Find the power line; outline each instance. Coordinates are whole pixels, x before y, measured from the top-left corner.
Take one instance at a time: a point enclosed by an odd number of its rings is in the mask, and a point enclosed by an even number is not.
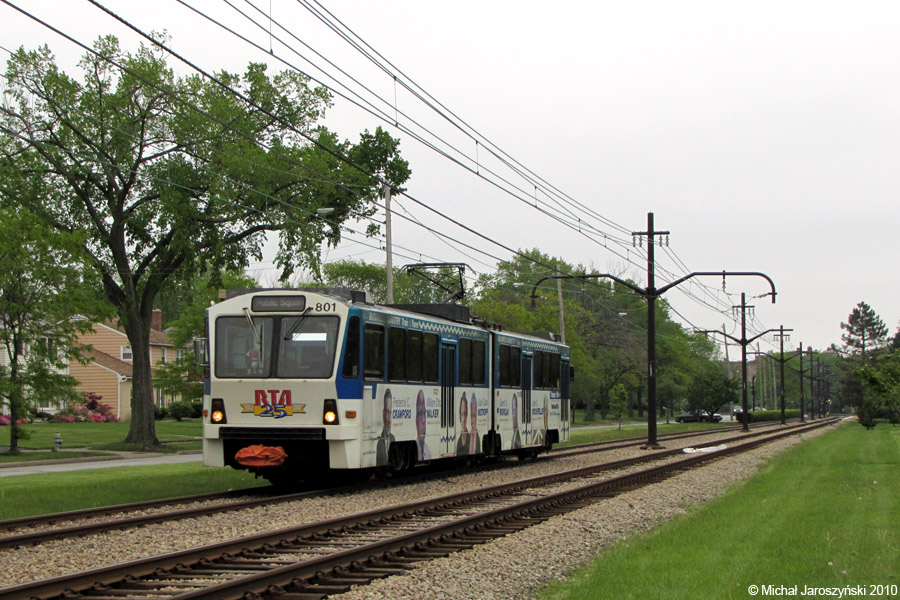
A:
[[[322,11],[315,10],[306,0],[296,0],[315,15],[340,36],[385,72],[388,76],[392,77],[438,114],[462,132],[492,152],[496,151],[526,173],[534,177],[533,185],[540,187],[535,181],[547,184],[544,180],[510,156],[421,87],[372,47],[360,36],[317,1],[312,0]],[[555,187],[548,184],[548,189],[561,195],[586,213],[592,215],[626,235],[630,234],[630,229],[616,223],[560,192]],[[389,69],[379,62],[369,53],[362,49],[363,45],[392,68]],[[351,38],[359,39],[359,44],[353,42]],[[348,33],[343,33],[340,28],[344,28]],[[334,22],[338,23],[340,27],[336,26]],[[410,82],[407,85],[404,79]]]
[[[181,0],[178,0],[181,4],[189,8],[195,12],[196,12],[205,18],[217,24],[235,35],[236,35],[248,43],[252,45],[253,45],[259,49],[263,49],[260,46],[251,42],[245,37],[238,34],[232,30],[226,27],[225,27],[220,23],[217,20],[213,19],[201,11],[199,11],[188,5]],[[580,229],[580,223],[578,229],[580,234],[584,235],[596,243],[602,243],[600,242],[594,238],[592,238]],[[610,249],[612,251],[619,256],[629,262],[636,265],[637,266],[631,259],[626,256],[622,255],[622,254]],[[563,222],[557,215],[553,215],[547,212],[540,209],[538,210],[540,210],[552,218],[559,220],[562,222]],[[289,66],[295,69],[300,70],[298,69],[289,63],[279,58],[279,60],[280,60]],[[279,27],[284,30],[289,32],[290,33],[287,29],[283,27],[279,24]],[[250,18],[251,22],[252,22],[258,26],[260,26],[260,25],[251,19]],[[607,239],[606,234],[602,234],[604,235],[604,241]],[[189,65],[196,69],[198,68],[194,65]],[[387,102],[384,99],[379,97],[383,102]],[[304,60],[306,60],[312,64],[314,64],[312,62],[307,59]],[[601,244],[603,245],[609,249],[608,246],[607,247],[605,243]],[[241,12],[243,11],[238,11],[242,13],[246,17],[245,13]],[[228,5],[233,7],[233,5],[229,3],[230,4]],[[303,56],[298,53],[298,56]],[[507,190],[503,190],[506,191],[509,193],[509,191]],[[289,47],[291,47],[286,44],[285,45]],[[510,249],[508,248],[504,248],[508,250]],[[383,115],[382,113],[382,118],[384,118]],[[297,40],[296,36],[292,36],[296,38]],[[571,224],[568,225],[571,227]],[[688,292],[687,295],[690,295]],[[154,41],[156,40],[152,40],[150,41]],[[355,104],[359,105],[358,103]],[[283,40],[282,43],[284,43]],[[309,47],[308,44],[307,47]],[[271,50],[270,53],[272,53]],[[318,55],[321,56],[321,54]],[[182,58],[180,57],[179,57],[180,59]],[[322,70],[321,67],[320,70]],[[325,72],[324,69],[323,72]],[[332,79],[334,79],[333,76]],[[335,81],[337,81],[336,78]],[[378,97],[377,94],[376,97]],[[429,209],[431,208],[429,207],[428,207]],[[471,228],[470,231],[472,231]],[[334,63],[329,63],[332,64]],[[369,88],[364,88],[367,89]],[[507,180],[502,180],[505,181]]]
[[[540,264],[538,261],[534,261],[529,257],[523,255],[517,251],[513,250],[507,246],[499,243],[494,240],[483,235],[471,228],[465,226],[455,220],[450,218],[439,211],[431,207],[426,205],[420,201],[410,196],[407,196],[414,202],[422,206],[440,216],[445,219],[449,220],[456,225],[463,228],[472,233],[483,239],[500,247],[510,252],[531,260]],[[171,54],[184,62],[194,69],[211,79],[216,80],[210,76],[205,72],[200,69],[188,61],[184,59],[180,56],[173,52],[168,48],[164,45],[160,44],[158,41],[154,40],[148,36],[138,29],[132,26],[125,21],[121,19],[119,19],[121,21],[132,29],[144,36],[144,37],[150,39],[154,43],[162,48]],[[96,2],[91,2],[97,7],[118,19],[119,18],[114,15]],[[619,255],[620,257],[625,258],[626,261],[637,266],[631,259],[626,256]],[[239,97],[241,96],[234,91],[229,88],[232,93],[236,93]],[[339,157],[340,158],[346,162],[345,158]],[[219,82],[216,82],[221,85],[223,85]],[[11,5],[10,3],[6,2],[6,3]],[[554,216],[553,218],[559,218]],[[483,251],[478,250],[482,253]],[[497,258],[496,256],[492,258]]]
[[[94,54],[121,70],[139,78],[145,83],[157,89],[177,101],[185,104],[189,107],[205,117],[226,127],[228,125],[223,123],[196,106],[185,102],[168,91],[142,78],[137,74],[116,62],[109,57],[101,55],[92,48],[47,23],[28,12],[14,5],[7,0],[2,0],[3,2],[73,43]],[[213,80],[231,93],[240,98],[249,104],[265,112],[251,101],[235,90],[224,84],[181,56],[171,52],[165,45],[119,18],[115,17],[119,20],[127,24],[130,28],[139,33],[144,37],[201,73]],[[368,175],[365,171],[361,169],[342,156],[334,152],[329,148],[323,146],[315,139],[306,134],[291,127],[294,132],[311,142],[319,146],[339,159],[358,169]],[[267,150],[276,151],[276,149],[261,143],[248,137],[248,141],[266,148]],[[315,175],[322,175],[310,169],[305,165],[296,161],[291,161],[295,164]],[[87,0],[113,16],[114,16],[101,6],[91,0]],[[444,216],[441,212],[435,211],[439,215]],[[232,130],[240,134],[240,131],[234,129]],[[274,118],[276,117],[270,113],[268,114]],[[285,159],[291,160],[289,156]],[[352,189],[348,191],[355,193]],[[419,204],[424,204],[416,200]]]
[[[277,40],[316,68],[364,102],[372,108],[363,107],[360,103],[337,91],[320,80],[311,77],[310,75],[271,51],[268,53],[287,66],[300,72],[347,100],[386,122],[395,126],[432,150],[440,154],[466,170],[529,206],[532,206],[531,202],[524,197],[488,178],[481,174],[479,169],[474,169],[449,154],[396,120],[392,120],[382,111],[363,99],[360,95],[354,92],[347,86],[341,83],[324,69],[316,65],[309,59],[303,56],[283,40],[276,37]],[[572,221],[534,205],[535,209],[594,242],[608,249],[621,258],[635,265],[640,266],[625,255],[610,248],[606,242],[611,241],[621,246],[626,246],[624,241],[609,235],[593,227],[587,222],[580,219]],[[175,0],[185,7],[259,50],[264,51],[263,47],[255,43],[202,11],[191,6],[183,0]],[[495,177],[501,182],[524,194],[527,192],[488,168],[483,170]],[[455,148],[448,142],[422,126],[404,114],[411,121],[445,145],[466,156],[462,151]],[[265,31],[264,27],[231,4],[228,0],[223,0],[259,28]],[[351,77],[351,79],[384,103],[389,105],[388,101],[373,92],[355,79]],[[281,29],[299,41],[297,37],[275,20],[271,20]],[[596,238],[584,231],[584,229],[590,229],[603,236],[602,240]],[[258,8],[253,7],[259,12],[265,16]],[[307,48],[311,47],[301,41]],[[316,55],[323,56],[317,52]]]

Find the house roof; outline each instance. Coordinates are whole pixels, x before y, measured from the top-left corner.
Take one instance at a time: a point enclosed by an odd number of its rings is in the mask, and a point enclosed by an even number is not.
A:
[[[150,345],[165,346],[173,347],[173,346],[168,336],[165,332],[150,328],[149,341]],[[109,319],[99,324],[115,331],[123,336],[127,337],[125,331],[119,324],[117,319]]]
[[[133,377],[133,366],[130,362],[123,361],[101,351],[81,345],[80,346],[85,356],[100,366],[110,370],[121,375],[129,377]]]

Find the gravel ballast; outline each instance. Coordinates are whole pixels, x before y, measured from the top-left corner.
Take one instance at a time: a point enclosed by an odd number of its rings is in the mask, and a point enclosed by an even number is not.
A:
[[[585,565],[604,549],[616,543],[652,529],[662,522],[686,513],[691,507],[718,497],[737,483],[754,475],[766,460],[801,441],[825,433],[826,429],[819,430],[768,444],[750,452],[718,460],[698,469],[688,471],[657,484],[626,493],[568,514],[556,517],[523,531],[420,566],[409,575],[389,578],[332,598],[336,600],[416,599],[445,600],[464,598],[468,600],[529,599],[536,589],[552,580],[562,580],[577,567]]]
[[[391,577],[336,597],[342,600],[409,599],[527,598],[543,582],[561,578],[613,543],[646,530],[724,492],[734,484],[754,474],[767,458],[825,430],[819,430],[778,441],[741,455],[719,459],[702,468],[685,472],[648,488],[632,491],[519,532],[443,559],[422,564],[407,576]],[[35,547],[0,551],[0,587],[8,586],[231,539],[247,535],[462,491],[635,455],[646,451],[628,448],[592,455],[583,455],[558,460],[523,464],[518,468],[475,473],[448,472],[446,477],[438,481],[301,501],[155,525],[70,540],[58,540]],[[703,442],[694,439],[689,442],[676,441],[679,447]]]

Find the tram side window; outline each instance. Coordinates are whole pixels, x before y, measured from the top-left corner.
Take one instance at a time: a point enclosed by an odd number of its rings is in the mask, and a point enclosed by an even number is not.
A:
[[[463,338],[459,340],[459,356],[458,360],[459,366],[459,385],[470,385],[472,381],[471,358],[472,360],[472,340]]]
[[[406,339],[406,376],[408,381],[413,382],[423,382],[423,334],[421,331],[407,330]]]
[[[380,325],[370,324],[364,325],[363,346],[364,344],[363,353],[364,376],[368,379],[383,379],[384,375],[384,327]]]
[[[511,378],[510,369],[510,347],[506,345],[499,345],[499,358],[498,362],[499,372],[499,385],[502,387],[506,387],[512,385],[509,383]]]
[[[512,387],[521,387],[521,349],[518,347],[512,347],[510,356],[511,362],[511,372],[512,376],[511,383]]]
[[[459,342],[459,381],[460,385],[484,385],[485,381],[485,343],[481,341],[461,338]]]
[[[346,378],[355,378],[359,376],[360,348],[360,320],[358,316],[354,316],[349,319],[347,334],[347,340],[346,344],[342,375]]]
[[[560,355],[557,353],[551,353],[550,368],[549,372],[550,376],[549,385],[553,388],[560,388]]]
[[[425,382],[430,383],[437,383],[439,379],[439,339],[437,334],[425,333],[423,343],[423,362]]]
[[[544,352],[542,357],[543,361],[542,372],[542,388],[548,388],[553,387],[555,381],[551,377],[551,365],[554,354],[550,352]]]
[[[405,369],[406,365],[406,330],[401,328],[391,327],[388,333],[388,367],[389,379],[392,381],[404,381],[406,377]]]
[[[543,369],[545,364],[543,359],[544,355],[544,351],[534,351],[533,370],[533,389],[541,388],[545,387],[545,378]]]
[[[472,378],[472,383],[475,385],[484,385],[485,381],[485,343],[481,341],[472,341],[472,366],[471,370]]]
[[[501,345],[500,348],[499,366],[500,370],[500,385],[503,387],[520,387],[521,359],[520,348],[507,345]]]

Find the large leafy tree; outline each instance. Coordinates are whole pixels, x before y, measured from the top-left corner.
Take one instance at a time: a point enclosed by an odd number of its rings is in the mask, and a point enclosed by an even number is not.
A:
[[[588,277],[581,279],[562,279],[566,334],[577,376],[572,389],[572,396],[576,405],[585,407],[585,420],[594,420],[597,409],[603,416],[609,411],[610,391],[620,383],[636,398],[639,411],[644,388],[646,365],[646,301],[629,289],[607,278]],[[505,328],[528,332],[558,331],[559,310],[556,281],[546,280],[534,289],[534,284],[543,278],[561,273],[577,275],[594,271],[581,265],[573,265],[534,249],[522,251],[509,261],[498,264],[496,273],[479,278],[479,291],[471,305],[478,315],[499,323]],[[663,403],[670,405],[680,399],[697,365],[708,362],[714,347],[700,336],[690,336],[676,323],[672,321],[664,305],[657,311],[657,327]],[[536,294],[532,304],[532,290]]]
[[[74,341],[78,333],[90,329],[90,322],[82,318],[72,318],[74,314],[95,315],[96,310],[103,307],[82,280],[82,253],[83,235],[49,232],[38,218],[28,212],[0,208],[0,307],[0,349],[5,355],[5,366],[0,366],[0,397],[9,408],[11,419],[10,453],[18,453],[20,430],[17,421],[25,415],[28,407],[41,401],[57,403],[75,397],[75,380],[64,373],[67,362],[81,358]],[[16,175],[8,172],[3,175],[8,178]]]
[[[378,303],[385,303],[387,300],[386,265],[349,260],[342,260],[322,265],[323,281],[325,285],[367,291],[372,301]],[[398,304],[419,303],[438,303],[447,295],[446,291],[424,278],[395,269],[394,276],[394,302]],[[429,276],[445,286],[454,289],[458,286],[458,274],[455,268],[444,268],[430,271]]]
[[[900,420],[900,353],[894,352],[884,356],[878,361],[862,366],[854,371],[853,375],[861,384],[866,391],[865,401],[858,406],[859,423],[868,428],[874,427],[876,417],[886,418],[895,426]]]
[[[167,65],[165,54],[156,47],[141,46],[135,53],[122,50],[115,36],[100,38],[80,62],[80,81],[60,71],[49,49],[17,50],[8,61],[6,99],[0,118],[5,163],[42,180],[50,193],[37,199],[9,192],[6,197],[36,213],[49,227],[62,232],[83,231],[88,235],[84,247],[135,353],[131,421],[127,441],[146,447],[156,445],[148,339],[154,300],[171,279],[191,273],[245,267],[251,257],[260,259],[267,232],[278,232],[279,248],[276,259],[286,279],[297,266],[318,270],[320,242],[338,243],[341,223],[351,215],[369,215],[382,186],[373,174],[380,173],[397,188],[409,177],[408,165],[398,155],[398,142],[379,129],[353,145],[317,124],[331,101],[326,89],[310,87],[304,75],[290,71],[269,75],[264,64],[250,64],[244,74],[218,73],[219,84],[199,75],[179,76]],[[316,208],[334,208],[326,220],[316,215]]]
[[[705,334],[699,333],[690,334],[676,323],[667,318],[658,325],[657,333],[659,373],[658,382],[658,397],[660,401],[660,410],[667,410],[666,416],[671,416],[673,409],[682,409],[681,404],[693,379],[695,373],[702,370],[703,366],[712,363],[716,348],[714,344]],[[665,303],[663,309],[668,317]]]
[[[571,265],[559,258],[549,256],[537,249],[521,250],[508,261],[500,262],[493,274],[480,276],[471,301],[472,310],[479,317],[513,331],[542,334],[559,331],[559,307],[556,281],[546,280],[535,289],[535,284],[543,278],[561,273],[582,273],[586,271],[581,265]],[[573,405],[589,408],[591,420],[601,380],[597,357],[592,354],[593,347],[587,338],[593,331],[593,311],[584,306],[587,296],[577,291],[581,287],[573,280],[563,280],[565,322],[565,339],[571,350],[571,363],[577,374],[572,386]]]
[[[729,377],[723,366],[715,363],[709,362],[699,367],[687,389],[687,400],[688,410],[692,412],[705,411],[711,414],[715,413],[724,405],[730,405],[736,402],[738,396],[737,391],[738,386],[737,382]]]
[[[180,281],[159,295],[163,305],[163,314],[173,315],[174,318],[166,323],[170,341],[175,348],[183,348],[189,345],[192,339],[206,336],[205,325],[206,309],[219,298],[220,290],[230,290],[249,289],[260,287],[256,280],[242,273],[234,272],[228,272],[221,274],[197,274],[184,281]],[[195,360],[193,348],[189,348],[173,360],[157,367],[154,376],[154,385],[164,392],[186,401],[202,401],[203,389],[203,369]]]

